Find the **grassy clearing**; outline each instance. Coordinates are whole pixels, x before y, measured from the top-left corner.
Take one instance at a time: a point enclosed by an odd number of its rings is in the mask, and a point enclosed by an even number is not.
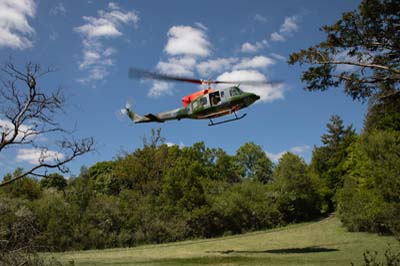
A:
[[[366,250],[377,250],[382,256],[389,243],[395,251],[400,249],[400,245],[393,237],[362,233],[350,233],[343,228],[337,218],[331,217],[318,222],[294,225],[279,229],[251,233],[247,234],[221,238],[181,242],[159,245],[150,245],[133,248],[100,250],[77,252],[70,252],[51,254],[64,263],[73,260],[77,266],[92,265],[142,265],[149,266],[170,265],[227,265],[231,266],[238,265],[349,265],[353,261],[356,265],[362,262],[362,253]]]

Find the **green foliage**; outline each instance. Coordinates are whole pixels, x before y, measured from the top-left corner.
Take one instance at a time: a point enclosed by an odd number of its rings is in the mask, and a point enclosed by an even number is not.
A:
[[[20,198],[32,200],[40,198],[41,194],[40,186],[38,181],[33,178],[30,177],[18,180],[11,184],[3,188],[2,191],[11,197],[18,197]],[[4,181],[7,181],[11,179],[16,176],[18,176],[24,171],[20,168],[17,168],[14,172],[13,174],[8,174],[3,177]]]
[[[400,167],[400,133],[397,131],[376,131],[369,134],[365,134],[355,143],[351,147],[349,155],[345,165],[347,172],[345,184],[338,197],[338,206],[339,214],[344,224],[352,230],[357,230],[383,232],[390,230],[399,237],[400,203],[400,181],[399,177]]]
[[[393,130],[400,131],[400,94],[396,94],[389,97],[384,97],[377,100],[371,103],[367,113],[364,125],[364,132],[371,132],[375,130]]]
[[[233,183],[240,182],[240,171],[236,163],[236,158],[233,156],[228,155],[226,152],[219,148],[216,152],[216,161],[214,169],[215,171],[215,179],[228,182],[229,183]]]
[[[307,172],[307,166],[303,159],[293,153],[287,152],[280,158],[279,162],[274,171],[274,178],[273,189],[276,195],[280,210],[283,215],[286,222],[299,221],[308,220],[320,216],[320,202],[319,195],[317,191],[317,186],[310,177]]]
[[[64,195],[52,190],[48,190],[43,193],[43,197],[33,203],[32,206],[35,213],[39,231],[43,233],[38,238],[38,243],[47,249],[65,250],[73,245],[74,227],[78,222],[75,218],[79,217],[77,207],[65,201]]]
[[[176,163],[175,167],[172,168],[166,172],[165,180],[163,189],[163,193],[171,207],[175,207],[179,209],[190,211],[205,204],[205,196],[203,187],[201,181],[204,177],[204,170],[198,161],[190,162],[185,158],[181,158]]]
[[[232,234],[236,234],[259,229],[272,228],[277,226],[283,223],[282,219],[282,215],[279,211],[275,199],[271,196],[271,192],[268,187],[258,181],[249,180],[239,184],[236,184],[229,189],[214,198],[212,204],[212,208],[218,215],[218,222],[219,226],[225,228],[226,233]]]
[[[345,92],[354,99],[365,100],[372,96],[384,97],[399,93],[400,72],[399,65],[400,54],[399,43],[400,34],[398,29],[400,6],[398,0],[362,0],[357,10],[344,13],[340,19],[333,25],[322,27],[322,31],[326,33],[326,40],[316,45],[290,55],[289,64],[305,64],[309,66],[307,70],[303,72],[301,79],[306,82],[306,89],[311,91],[316,90],[324,90],[334,87],[344,86]]]
[[[43,188],[54,188],[63,192],[67,185],[67,182],[65,178],[61,175],[57,173],[53,173],[43,177],[40,181],[40,186]]]
[[[271,180],[272,174],[272,167],[273,165],[271,161],[266,155],[261,146],[257,145],[252,142],[248,142],[243,145],[237,150],[235,158],[242,177],[243,178],[248,178],[260,181],[260,182],[267,183]]]
[[[310,169],[310,175],[319,185],[318,192],[327,204],[326,211],[334,211],[334,199],[337,190],[343,187],[344,177],[346,171],[344,167],[344,163],[348,155],[348,148],[356,139],[356,135],[351,125],[346,128],[344,126],[343,121],[338,115],[332,115],[327,126],[328,133],[322,135],[321,140],[324,145],[320,147],[315,147],[313,153]]]
[[[0,218],[6,221],[0,232],[5,234],[2,239],[14,237],[14,243],[25,243],[29,240],[22,233],[18,233],[18,238],[11,233],[15,225],[23,224],[35,229],[35,235],[29,237],[37,250],[65,250],[122,247],[151,243],[161,243],[194,238],[200,238],[236,234],[249,231],[276,227],[288,221],[304,220],[315,216],[302,213],[319,208],[311,205],[310,199],[314,194],[304,188],[306,166],[303,160],[298,159],[300,167],[295,166],[293,171],[299,170],[303,173],[289,182],[288,188],[281,184],[277,190],[273,190],[272,164],[261,147],[253,143],[247,143],[240,147],[235,155],[229,155],[221,149],[207,148],[203,142],[198,142],[189,147],[167,146],[157,130],[149,143],[131,153],[121,154],[113,161],[99,162],[88,168],[83,167],[79,176],[75,178],[70,178],[68,183],[60,174],[51,174],[45,177],[40,182],[30,178],[22,179],[4,189],[0,195]],[[295,199],[286,206],[278,190],[293,189]],[[1,207],[11,200],[15,200],[15,205],[11,204],[5,212],[1,214]],[[20,221],[19,211],[23,213],[25,218]],[[311,193],[306,198],[303,193]]]
[[[35,215],[27,200],[16,198],[10,198],[6,196],[0,196],[0,246],[0,251],[10,252],[14,250],[25,249],[34,249],[35,240],[39,232]]]
[[[384,252],[385,261],[380,261],[378,257],[378,252],[376,251],[372,252],[368,250],[367,251],[363,253],[363,257],[364,261],[362,265],[365,266],[400,266],[400,252],[396,253],[389,245],[389,248]],[[350,264],[354,266],[354,262]]]

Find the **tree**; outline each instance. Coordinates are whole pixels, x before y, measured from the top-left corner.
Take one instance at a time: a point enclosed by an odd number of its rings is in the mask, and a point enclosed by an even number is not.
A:
[[[369,134],[364,134],[354,143],[350,146],[350,153],[345,162],[346,172],[346,177],[343,189],[338,192],[338,210],[339,216],[346,227],[353,231],[364,231],[383,232],[390,230],[400,239],[400,181],[399,177],[400,167],[400,133],[397,131],[375,131]]]
[[[215,165],[215,171],[216,179],[218,180],[225,181],[231,183],[239,182],[240,178],[238,168],[236,164],[235,166],[235,157],[233,156],[228,155],[225,151],[219,148],[216,152],[216,157],[217,157]]]
[[[357,10],[345,13],[335,24],[321,28],[327,35],[326,40],[316,45],[291,54],[288,63],[292,64],[309,65],[308,69],[303,72],[301,80],[306,82],[306,89],[311,91],[318,90],[325,90],[331,87],[337,87],[344,85],[345,93],[354,99],[365,100],[372,96],[376,96],[379,98],[390,97],[399,93],[400,71],[400,35],[399,24],[400,2],[396,0],[363,0]]]
[[[369,108],[364,122],[364,127],[363,131],[367,133],[376,130],[393,130],[400,131],[400,94],[397,94],[390,97],[386,97],[378,100],[373,103]]]
[[[57,173],[53,173],[43,177],[40,181],[40,186],[43,188],[55,188],[60,191],[64,191],[64,190],[67,186],[67,180],[61,175]]]
[[[273,165],[271,160],[267,157],[265,153],[260,146],[252,142],[248,142],[243,145],[237,150],[235,158],[243,178],[251,178],[257,180],[261,182],[266,183],[271,180],[272,173],[272,169]]]
[[[329,191],[326,196],[332,211],[332,198],[335,194],[338,188],[343,187],[343,178],[345,171],[343,167],[343,163],[347,156],[347,149],[356,138],[356,134],[351,125],[345,128],[343,121],[338,115],[331,115],[330,122],[326,125],[328,133],[321,135],[321,140],[324,146],[314,148],[310,171],[312,175],[314,175],[323,180]]]
[[[64,174],[69,170],[66,164],[77,157],[94,150],[94,142],[93,138],[88,138],[77,140],[69,136],[70,134],[57,123],[56,119],[56,114],[62,112],[65,103],[65,99],[60,88],[52,92],[47,89],[41,89],[37,82],[44,76],[50,73],[50,69],[43,70],[38,64],[27,63],[24,70],[17,68],[13,63],[7,63],[0,71],[1,75],[0,100],[1,104],[0,113],[0,153],[4,151],[8,148],[24,146],[25,149],[30,148],[38,157],[37,163],[31,168],[22,172],[18,175],[0,184],[0,187],[14,182],[29,175],[34,176],[46,176],[42,173],[50,169],[57,169]],[[53,148],[47,143],[39,142],[40,137],[50,137],[50,135],[60,139]]]
[[[11,184],[3,189],[3,190],[7,195],[8,197],[13,198],[20,198],[30,200],[34,200],[40,198],[41,194],[41,190],[38,181],[30,177],[28,177],[22,180],[18,180],[12,184]],[[8,174],[4,176],[3,180],[6,182],[13,179],[14,177],[18,176],[23,172],[22,168],[18,168],[12,173],[14,174]]]
[[[303,159],[297,155],[287,152],[280,158],[279,162],[274,171],[274,175],[273,190],[276,192],[281,211],[284,217],[285,221],[289,222],[306,220],[317,217],[320,213],[320,202],[316,187],[307,173],[307,166]]]

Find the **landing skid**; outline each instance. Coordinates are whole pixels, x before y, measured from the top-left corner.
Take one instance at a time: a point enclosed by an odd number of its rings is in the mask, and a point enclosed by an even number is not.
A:
[[[238,117],[236,113],[237,112],[234,112],[235,118],[230,119],[222,121],[217,122],[213,122],[213,121],[210,117],[210,121],[208,125],[209,126],[213,126],[222,124],[234,121],[239,120],[245,117],[247,114],[245,113],[242,115]]]

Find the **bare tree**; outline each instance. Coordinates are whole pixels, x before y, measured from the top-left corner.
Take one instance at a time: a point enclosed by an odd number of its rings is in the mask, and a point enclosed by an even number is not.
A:
[[[8,63],[0,69],[1,76],[0,99],[0,153],[13,146],[23,146],[31,148],[39,155],[37,163],[31,168],[8,180],[4,180],[0,185],[0,187],[7,185],[28,175],[39,176],[43,176],[50,169],[57,169],[63,173],[69,172],[69,168],[65,165],[77,157],[94,150],[94,142],[93,138],[76,139],[56,121],[56,115],[63,112],[65,101],[61,88],[51,91],[41,88],[38,84],[39,79],[53,71],[50,69],[42,69],[39,64],[27,63],[24,69],[19,69],[12,63]],[[62,139],[55,142],[55,147],[51,151],[49,143],[43,143],[43,137],[47,137],[51,134]]]

